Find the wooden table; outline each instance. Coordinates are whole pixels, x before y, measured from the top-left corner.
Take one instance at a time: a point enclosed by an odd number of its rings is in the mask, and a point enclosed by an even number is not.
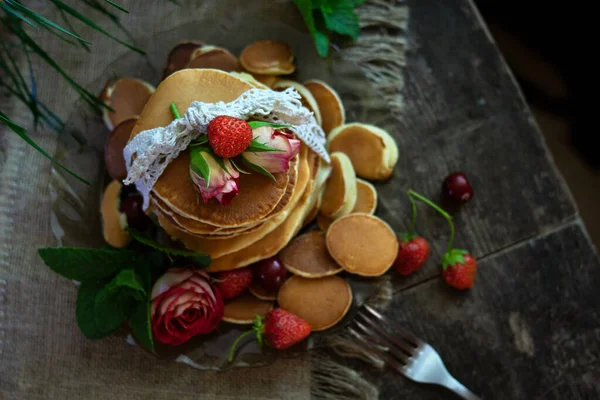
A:
[[[430,259],[423,269],[409,278],[394,278],[397,292],[386,313],[436,348],[455,377],[485,399],[588,399],[600,397],[600,262],[577,213],[576,207],[545,146],[534,119],[496,45],[471,1],[409,0],[411,15],[409,34],[410,48],[404,94],[406,109],[398,137],[403,185],[437,200],[442,179],[452,170],[463,170],[474,185],[475,198],[454,215],[458,232],[456,247],[469,249],[477,258],[479,271],[474,288],[464,293],[451,289],[441,280],[439,263],[447,238],[448,229],[444,220],[424,207],[418,225],[434,246]],[[366,368],[365,375],[380,384],[380,399],[454,399],[454,395],[437,387],[413,383],[388,369],[384,372]],[[402,220],[408,225],[409,217],[403,193],[396,193],[397,199],[380,211],[382,216],[392,218],[398,207],[407,211]]]

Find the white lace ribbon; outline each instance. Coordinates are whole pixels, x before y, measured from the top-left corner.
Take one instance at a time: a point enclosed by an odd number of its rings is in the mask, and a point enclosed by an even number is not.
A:
[[[206,134],[209,121],[220,115],[227,115],[233,117],[291,124],[295,134],[321,157],[329,162],[330,158],[325,146],[326,140],[325,134],[312,113],[300,103],[301,96],[291,87],[282,92],[253,88],[231,102],[206,103],[193,101],[182,117],[171,122],[168,126],[155,128],[140,132],[128,143],[123,152],[128,174],[123,182],[127,185],[134,183],[144,199],[143,207],[145,211],[149,204],[149,195],[154,185],[170,162],[189,146],[192,140]]]

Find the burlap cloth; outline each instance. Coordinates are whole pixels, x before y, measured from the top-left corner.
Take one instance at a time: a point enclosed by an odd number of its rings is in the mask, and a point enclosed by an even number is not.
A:
[[[0,399],[182,399],[274,399],[341,398],[344,391],[327,389],[338,368],[318,354],[309,354],[293,359],[282,359],[268,367],[239,369],[221,373],[194,370],[186,365],[158,360],[123,343],[122,338],[108,338],[98,341],[85,340],[75,322],[76,288],[43,265],[35,250],[56,243],[50,231],[50,197],[47,184],[53,171],[49,162],[14,134],[0,126]],[[402,69],[404,62],[404,42],[401,34],[407,19],[407,9],[401,3],[388,0],[370,0],[360,11],[363,33],[358,43],[346,50],[348,58],[358,62],[373,86],[382,91],[391,108],[401,107]],[[125,48],[77,23],[78,34],[93,40],[93,52],[86,53],[76,46],[65,45],[43,31],[31,32],[61,65],[83,86],[99,76],[113,60],[129,51]],[[122,21],[134,37],[147,36],[174,26],[191,22],[203,13],[211,13],[210,1],[179,1],[179,6],[163,0],[149,1],[120,1],[132,13],[122,16]],[[56,73],[34,59],[39,95],[58,115],[67,116],[78,96]],[[57,144],[57,135],[46,129],[34,130],[26,107],[12,99],[0,98],[3,112],[28,129],[31,136],[52,154]],[[231,1],[230,13],[243,13],[245,9],[268,4],[269,9],[284,19],[299,19],[291,2],[264,0],[243,2]],[[376,397],[376,389],[363,382],[364,386],[345,394],[345,398]],[[50,2],[34,2],[32,9],[61,22]],[[345,371],[349,386],[359,386],[359,376]],[[216,23],[226,23],[228,15],[214,15]]]

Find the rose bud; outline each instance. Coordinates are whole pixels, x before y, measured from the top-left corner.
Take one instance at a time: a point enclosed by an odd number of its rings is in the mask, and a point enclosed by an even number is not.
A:
[[[253,130],[253,142],[258,142],[275,150],[268,151],[247,151],[241,154],[247,162],[262,168],[270,173],[277,173],[286,172],[289,168],[290,160],[299,153],[301,145],[301,141],[294,138],[294,136],[275,129],[269,126],[263,126]]]
[[[194,185],[195,190],[202,196],[204,203],[214,197],[218,202],[224,205],[228,205],[237,194],[239,192],[237,179],[239,178],[239,172],[234,168],[229,159],[222,159],[223,167],[218,163],[214,156],[207,151],[193,149],[190,153],[191,159],[189,171],[191,179]]]
[[[210,281],[208,274],[203,271],[191,268],[170,268],[164,275],[157,280],[153,287],[151,295],[151,320],[154,336],[159,342],[175,346],[183,343],[197,335],[208,334],[214,330],[223,317],[224,311],[223,299],[219,291]]]

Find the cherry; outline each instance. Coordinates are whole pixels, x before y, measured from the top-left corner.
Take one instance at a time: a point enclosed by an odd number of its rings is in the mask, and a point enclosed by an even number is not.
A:
[[[144,230],[148,225],[150,221],[148,217],[144,212],[142,207],[143,205],[143,199],[141,195],[137,194],[130,194],[127,198],[122,201],[120,205],[119,210],[126,215],[127,219],[127,224],[131,227],[138,230]]]
[[[464,204],[471,200],[473,196],[473,190],[465,174],[461,172],[453,172],[444,179],[442,186],[442,193],[445,199],[451,201],[456,204]]]
[[[254,269],[254,275],[256,282],[262,286],[268,293],[276,293],[286,280],[288,275],[288,272],[276,256],[274,256],[256,263]]]

